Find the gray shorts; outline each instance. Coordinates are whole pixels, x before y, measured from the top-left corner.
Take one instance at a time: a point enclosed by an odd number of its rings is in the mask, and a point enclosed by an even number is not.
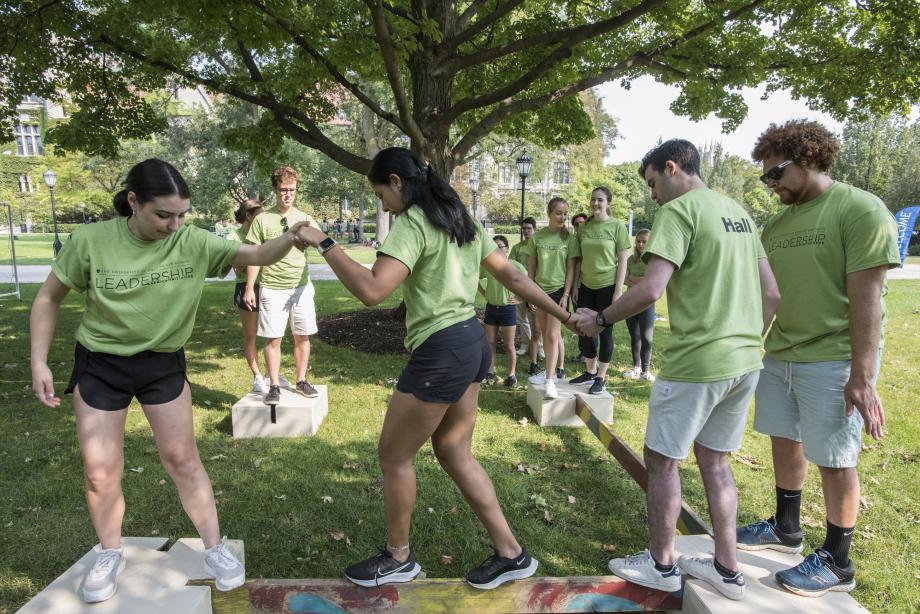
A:
[[[734,378],[712,382],[685,382],[666,380],[660,377],[654,382],[649,401],[649,413],[644,446],[662,455],[674,459],[685,459],[692,443],[697,443],[711,450],[722,452],[731,452],[740,448],[747,419],[748,410],[759,376],[758,370]]]
[[[844,388],[849,378],[851,361],[845,360],[804,363],[777,360],[766,354],[763,361],[764,367],[756,392],[754,429],[758,432],[771,436],[789,439],[803,444],[805,458],[818,466],[832,468],[847,468],[856,466],[862,442],[863,420],[858,411],[847,417],[845,411]],[[877,379],[879,364],[877,360],[872,382]]]

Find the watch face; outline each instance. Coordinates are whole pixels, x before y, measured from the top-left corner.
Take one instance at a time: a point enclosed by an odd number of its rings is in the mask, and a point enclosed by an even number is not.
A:
[[[319,246],[321,249],[325,250],[329,248],[335,244],[335,240],[331,238],[327,238],[320,243]]]
[[[602,313],[598,313],[596,317],[596,324],[599,326],[605,326],[606,322],[604,317]]]

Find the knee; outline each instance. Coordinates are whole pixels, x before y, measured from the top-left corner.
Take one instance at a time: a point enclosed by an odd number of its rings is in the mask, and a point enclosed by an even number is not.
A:
[[[643,455],[646,467],[649,473],[665,473],[677,470],[678,461],[654,451],[644,446]]]
[[[449,473],[454,469],[462,466],[469,462],[472,458],[471,451],[465,446],[452,445],[441,442],[433,442],[433,448],[435,456],[442,467]]]
[[[281,346],[282,338],[272,338],[267,340],[265,347],[266,349],[279,350]]]
[[[378,446],[378,457],[381,470],[384,474],[412,465],[412,459],[407,459],[396,453],[388,446],[381,442]]]
[[[176,451],[175,452],[161,453],[161,461],[168,474],[175,479],[188,478],[193,476],[204,469],[196,452]]]
[[[112,488],[120,483],[123,472],[123,465],[115,463],[97,463],[89,465],[84,468],[86,490],[92,492],[103,492]]]
[[[694,441],[694,453],[701,471],[716,469],[728,468],[728,454],[710,449]]]

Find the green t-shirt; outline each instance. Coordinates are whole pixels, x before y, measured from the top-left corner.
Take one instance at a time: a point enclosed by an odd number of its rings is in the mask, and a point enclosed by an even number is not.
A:
[[[277,289],[289,289],[304,286],[309,283],[309,271],[305,253],[295,248],[290,250],[284,258],[272,265],[261,267],[258,280],[262,287]],[[273,207],[268,209],[254,219],[245,239],[247,243],[259,245],[283,234],[282,217],[277,208]],[[298,222],[306,221],[315,227],[319,227],[314,219],[306,213],[295,208],[291,208],[286,215],[289,228]]]
[[[523,265],[526,272],[527,264],[527,255],[524,251],[525,246],[530,242],[529,238],[524,240],[516,244],[510,248],[508,256],[509,259],[517,262]]]
[[[568,239],[563,239],[560,231],[552,231],[547,227],[536,232],[526,244],[521,253],[527,256],[536,258],[536,271],[535,282],[546,292],[554,292],[564,287],[565,283],[568,260],[578,256],[578,238],[575,233],[570,232]]]
[[[603,221],[597,221],[592,217],[580,227],[578,235],[579,254],[581,258],[581,283],[587,287],[594,290],[615,285],[619,251],[630,249],[630,239],[626,226],[617,219],[609,218]]]
[[[486,235],[479,222],[475,222],[478,231],[475,239],[461,248],[451,241],[447,232],[431,225],[420,206],[411,206],[396,217],[388,235],[378,253],[398,259],[408,267],[410,273],[401,285],[406,308],[406,348],[412,351],[424,342],[429,336],[454,324],[465,321],[475,316],[474,304],[479,280],[480,263],[498,246]]]
[[[480,283],[485,287],[485,296],[487,303],[497,306],[504,306],[510,304],[510,300],[511,292],[493,277],[484,267],[481,271],[482,278]],[[520,263],[514,260],[508,261],[520,272],[527,276],[526,268]]]
[[[811,362],[850,359],[851,355],[847,274],[880,266],[894,267],[899,265],[896,222],[881,200],[869,193],[844,183],[836,182],[820,196],[804,204],[788,206],[766,224],[762,234],[762,241],[777,281],[782,298],[775,320],[765,341],[765,350],[776,359],[797,362]],[[885,296],[887,292],[887,281],[883,287],[881,303],[883,322],[886,316]]]
[[[226,240],[189,223],[165,240],[143,241],[135,237],[127,227],[127,217],[77,227],[64,244],[58,258],[52,264],[52,272],[67,287],[86,294],[83,316],[75,338],[90,351],[129,356],[145,351],[173,352],[183,347],[191,334],[205,278],[226,276],[241,243]]]
[[[677,266],[667,286],[667,298],[670,332],[660,376],[666,379],[693,382],[706,382],[733,378],[762,368],[761,353],[762,308],[758,259],[765,257],[753,221],[741,206],[729,198],[712,190],[694,189],[662,206],[657,213],[643,259],[647,262],[653,254],[669,261]]]
[[[231,241],[245,242],[247,232],[240,228],[237,229],[234,229],[225,236],[225,239]],[[239,273],[235,269],[236,283],[245,283],[247,279],[247,267],[239,267]]]
[[[629,257],[627,261],[627,274],[630,276],[640,278],[645,276],[646,268],[647,267],[646,262],[632,254]]]

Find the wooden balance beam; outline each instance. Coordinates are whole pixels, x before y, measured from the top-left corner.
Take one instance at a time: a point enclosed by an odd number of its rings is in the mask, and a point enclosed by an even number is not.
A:
[[[648,485],[648,474],[643,459],[631,449],[628,444],[612,432],[609,426],[597,418],[583,399],[581,394],[576,394],[575,398],[577,415],[640,487],[646,492]],[[678,531],[683,534],[690,535],[703,534],[712,535],[711,530],[705,521],[685,502],[681,499],[681,510],[678,522]]]

